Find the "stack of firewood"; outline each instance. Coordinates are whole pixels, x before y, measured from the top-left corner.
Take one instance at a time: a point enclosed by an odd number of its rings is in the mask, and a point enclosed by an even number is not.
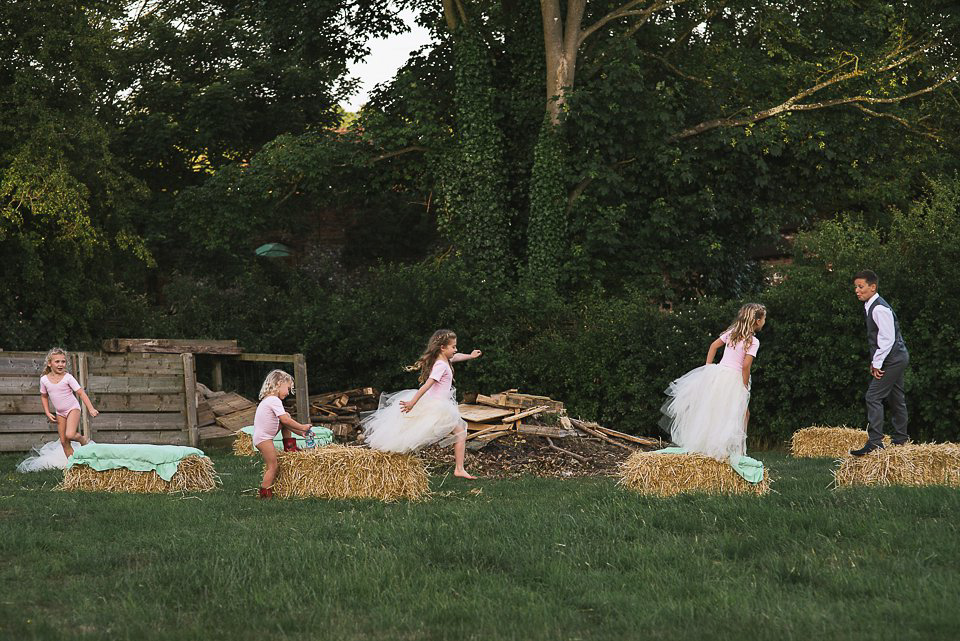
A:
[[[552,438],[593,437],[627,449],[633,449],[622,442],[654,447],[662,445],[659,440],[631,435],[604,427],[594,422],[569,417],[563,403],[548,397],[520,393],[516,388],[488,396],[481,394],[465,396],[465,402],[459,405],[461,417],[467,422],[468,436],[468,447],[474,451],[503,436],[513,433],[545,438],[551,448],[564,451],[553,443]]]
[[[310,405],[311,423],[320,424],[332,430],[336,436],[348,439],[357,438],[361,412],[376,410],[379,403],[378,394],[372,386],[348,390],[332,392],[310,396]]]

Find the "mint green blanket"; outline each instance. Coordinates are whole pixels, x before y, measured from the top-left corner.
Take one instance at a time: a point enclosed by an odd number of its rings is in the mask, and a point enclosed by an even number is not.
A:
[[[169,481],[176,472],[180,461],[191,456],[205,456],[203,451],[190,447],[167,445],[125,444],[105,444],[91,443],[74,450],[74,454],[67,461],[68,469],[74,465],[86,465],[98,471],[123,468],[135,471],[155,471],[164,481]]]
[[[748,482],[753,484],[760,483],[763,479],[764,468],[763,463],[745,455],[741,455],[738,460],[733,460],[729,461],[731,466],[734,471]],[[677,454],[683,454],[690,453],[686,449],[678,447],[668,447],[657,451],[654,453]]]
[[[316,447],[332,444],[333,440],[333,432],[329,428],[317,427],[312,427],[315,437]],[[283,450],[282,441],[282,433],[278,432],[274,439],[274,445],[279,450]],[[293,436],[296,438],[298,447],[305,448],[306,438],[295,434]],[[252,437],[254,429],[253,426],[241,427],[242,432]]]

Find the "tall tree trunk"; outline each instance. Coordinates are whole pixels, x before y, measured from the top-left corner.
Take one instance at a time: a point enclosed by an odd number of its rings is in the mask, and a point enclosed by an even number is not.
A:
[[[541,13],[543,28],[546,65],[546,104],[551,123],[558,126],[565,103],[567,92],[574,87],[577,57],[580,41],[581,24],[587,0],[568,0],[565,20],[560,5],[560,0],[541,0]]]

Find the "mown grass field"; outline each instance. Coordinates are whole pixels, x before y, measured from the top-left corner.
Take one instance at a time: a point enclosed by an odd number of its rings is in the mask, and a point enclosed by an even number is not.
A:
[[[617,487],[614,479],[461,481],[450,476],[433,478],[435,497],[419,505],[352,501],[257,501],[248,491],[260,480],[257,461],[214,452],[224,488],[212,494],[180,497],[52,492],[60,473],[21,475],[12,470],[21,456],[0,455],[0,639],[31,639],[303,639],[960,639],[960,491],[945,488],[828,490],[832,461],[794,460],[779,453],[756,453],[772,470],[775,493],[763,498],[692,496],[669,499],[648,499]]]

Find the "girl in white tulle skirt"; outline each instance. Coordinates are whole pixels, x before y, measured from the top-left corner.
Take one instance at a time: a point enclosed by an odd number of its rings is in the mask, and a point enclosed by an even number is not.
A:
[[[455,443],[455,476],[474,479],[464,468],[466,424],[460,415],[452,386],[453,374],[452,363],[478,358],[482,354],[478,349],[467,355],[458,353],[456,334],[449,330],[439,330],[432,335],[422,356],[409,370],[420,370],[420,388],[381,395],[379,409],[361,422],[366,444],[373,449],[403,453],[413,452],[438,442],[442,444]]]
[[[660,424],[670,435],[672,442],[685,449],[735,464],[744,453],[749,413],[748,407],[750,396],[750,370],[760,344],[754,334],[765,325],[766,309],[762,304],[749,303],[742,306],[731,326],[710,345],[704,366],[698,367],[672,382],[665,391],[669,398],[661,409],[664,416]],[[717,350],[722,346],[724,350],[720,364],[713,363]]]

